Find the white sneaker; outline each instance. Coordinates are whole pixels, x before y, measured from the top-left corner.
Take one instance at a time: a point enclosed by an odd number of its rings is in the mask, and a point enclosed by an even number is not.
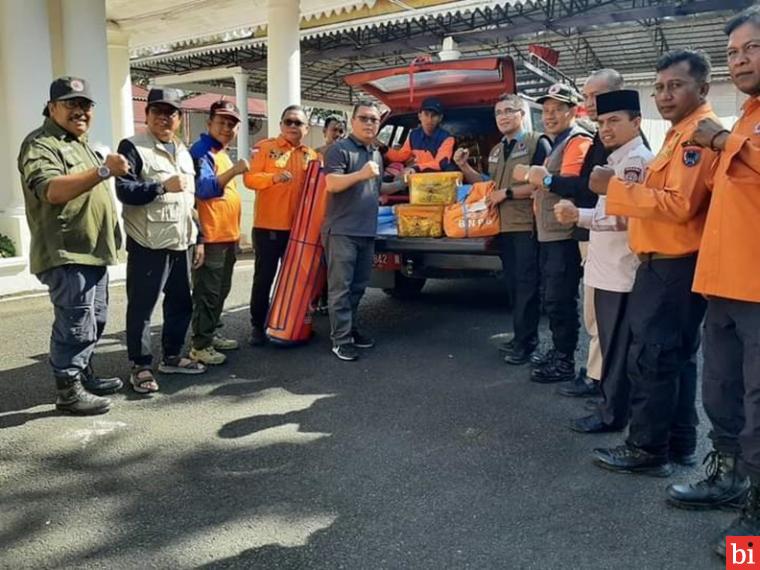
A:
[[[218,351],[212,346],[208,346],[208,347],[201,349],[192,348],[189,354],[189,358],[207,365],[222,365],[226,360],[226,356]]]
[[[213,349],[225,351],[228,350],[235,350],[239,348],[239,342],[236,340],[227,338],[220,335],[214,335],[212,342]]]

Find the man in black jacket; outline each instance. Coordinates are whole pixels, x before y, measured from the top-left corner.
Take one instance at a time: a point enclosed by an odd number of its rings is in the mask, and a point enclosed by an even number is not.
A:
[[[584,286],[584,304],[583,309],[584,323],[590,338],[586,369],[582,368],[574,381],[560,387],[559,391],[561,395],[573,397],[594,396],[600,395],[599,386],[602,368],[602,361],[593,303],[593,289]],[[551,192],[572,200],[578,208],[595,208],[598,197],[588,188],[589,176],[594,166],[606,164],[608,154],[597,132],[593,139],[592,145],[587,153],[579,176],[554,176],[551,185]],[[623,77],[614,69],[602,69],[591,74],[585,82],[582,91],[585,106],[589,119],[596,121],[597,116],[595,103],[596,95],[621,89],[623,85]],[[588,238],[588,230],[576,227],[572,235],[579,243],[583,262],[585,263]],[[543,355],[535,354],[531,364],[538,365],[542,364]]]

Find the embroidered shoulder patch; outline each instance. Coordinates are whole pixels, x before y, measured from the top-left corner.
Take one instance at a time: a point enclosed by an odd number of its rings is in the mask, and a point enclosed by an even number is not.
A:
[[[701,150],[697,148],[691,147],[685,149],[683,155],[683,162],[687,167],[691,167],[695,166],[699,163],[701,156]]]
[[[638,182],[641,178],[642,173],[642,169],[638,167],[626,167],[624,170],[624,175],[623,177],[625,181],[632,182]]]

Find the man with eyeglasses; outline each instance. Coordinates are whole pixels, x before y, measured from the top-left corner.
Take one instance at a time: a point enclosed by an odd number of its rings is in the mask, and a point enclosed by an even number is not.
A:
[[[704,332],[703,403],[712,428],[709,435],[713,448],[706,458],[707,477],[693,484],[681,484],[668,487],[668,500],[672,505],[689,509],[711,509],[742,508],[742,512],[717,539],[713,546],[719,555],[725,556],[726,536],[760,536],[760,402],[757,397],[760,384],[760,277],[757,270],[760,247],[757,228],[760,217],[760,28],[760,7],[755,6],[730,19],[725,28],[728,37],[727,58],[730,76],[737,89],[748,96],[738,120],[730,133],[712,118],[699,121],[693,139],[695,144],[718,151],[718,160],[712,164],[712,197],[698,256],[693,290],[708,298]]]
[[[661,116],[672,123],[660,151],[650,164],[644,182],[628,181],[616,176],[610,167],[595,167],[590,176],[590,190],[606,197],[606,215],[628,216],[629,245],[640,261],[628,299],[631,341],[628,353],[628,371],[631,383],[631,414],[628,437],[621,446],[594,449],[595,462],[600,467],[617,472],[666,477],[673,472],[673,462],[692,466],[695,462],[697,414],[695,404],[697,385],[696,356],[700,341],[700,327],[705,311],[705,298],[691,291],[697,257],[710,198],[706,183],[716,152],[695,144],[694,137],[699,121],[708,118],[718,120],[707,101],[711,67],[707,55],[700,51],[676,50],[663,55],[656,64],[654,99]]]
[[[164,320],[161,341],[163,356],[157,371],[167,374],[199,374],[206,371],[206,365],[181,355],[192,314],[190,270],[199,268],[204,262],[204,248],[195,210],[195,171],[192,156],[177,135],[181,122],[181,99],[177,90],[156,88],[150,90],[147,98],[146,117],[147,131],[120,142],[118,151],[126,156],[130,164],[130,171],[116,180],[117,196],[124,205],[123,216],[127,237],[127,311],[126,328],[128,356],[131,363],[130,383],[137,394],[151,394],[160,389],[152,370],[152,354],[150,328],[151,316],[162,291]]]
[[[454,137],[447,131],[440,127],[444,114],[443,104],[436,98],[430,97],[422,101],[418,115],[420,126],[411,130],[407,138],[400,149],[380,148],[387,162],[397,162],[405,164],[411,159],[413,163],[405,170],[405,174],[420,172],[429,172],[457,170],[452,160],[455,143]]]
[[[332,352],[342,361],[356,361],[359,356],[357,349],[368,349],[374,347],[375,341],[359,331],[358,307],[371,275],[377,226],[378,202],[380,193],[392,193],[401,189],[400,182],[382,183],[382,157],[374,142],[380,125],[380,114],[377,105],[370,101],[360,101],[353,109],[351,121],[351,134],[330,147],[325,158],[327,205],[322,231],[328,270],[328,302],[331,326]]]
[[[236,176],[244,174],[248,169],[248,162],[244,157],[233,163],[226,151],[229,144],[234,140],[241,125],[241,116],[236,106],[228,100],[220,100],[211,104],[207,124],[208,133],[203,133],[189,150],[195,162],[196,178],[196,206],[204,239],[204,264],[193,271],[193,307],[192,332],[190,357],[207,365],[218,365],[225,362],[226,357],[221,351],[234,350],[239,347],[238,341],[221,335],[221,315],[224,303],[230,291],[240,233],[241,211],[241,200],[235,180]]]
[[[306,114],[300,105],[290,105],[283,110],[280,121],[280,136],[259,141],[253,148],[250,169],[244,176],[245,185],[256,192],[254,219],[252,237],[255,256],[254,274],[250,302],[251,329],[250,344],[258,347],[266,342],[265,329],[270,300],[271,289],[280,263],[285,253],[293,221],[300,199],[308,163],[318,159],[317,153],[302,142],[309,129]]]
[[[526,363],[538,343],[539,303],[539,289],[538,246],[535,231],[535,223],[531,198],[534,188],[528,184],[512,183],[512,173],[517,165],[542,165],[551,150],[551,142],[547,137],[537,133],[524,131],[525,103],[518,95],[504,94],[494,106],[495,121],[503,138],[490,152],[488,162],[488,174],[498,187],[489,197],[490,204],[500,209],[501,231],[498,242],[504,272],[507,278],[508,293],[513,309],[513,339],[503,346],[507,364],[517,365]],[[469,152],[465,149],[458,149],[454,155],[454,161],[463,173],[466,182],[472,184],[483,180],[484,176],[472,168],[468,162]]]
[[[76,415],[91,415],[105,413],[110,409],[111,401],[101,396],[118,391],[124,385],[119,378],[100,378],[95,375],[91,361],[94,349],[105,328],[108,302],[108,265],[117,264],[122,238],[108,182],[109,177],[125,173],[128,168],[127,160],[119,154],[108,154],[104,161],[88,143],[87,135],[93,116],[94,102],[86,80],[69,76],[57,78],[50,86],[49,100],[43,112],[45,119],[42,126],[28,135],[21,145],[18,162],[31,237],[30,252],[30,270],[48,289],[54,312],[49,361],[57,387],[56,409]]]

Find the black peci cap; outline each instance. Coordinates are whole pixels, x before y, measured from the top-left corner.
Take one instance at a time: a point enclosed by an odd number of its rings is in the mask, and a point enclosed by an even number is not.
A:
[[[607,113],[619,111],[629,111],[640,112],[640,104],[639,95],[636,90],[619,90],[596,95],[596,103],[597,115],[601,115]]]

